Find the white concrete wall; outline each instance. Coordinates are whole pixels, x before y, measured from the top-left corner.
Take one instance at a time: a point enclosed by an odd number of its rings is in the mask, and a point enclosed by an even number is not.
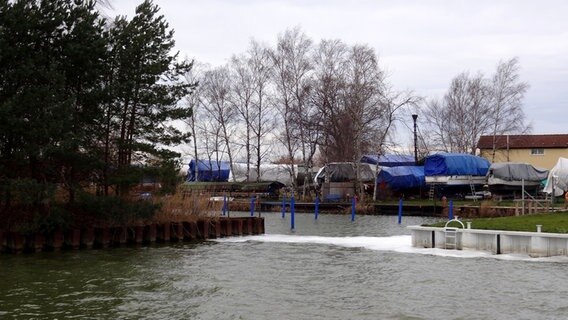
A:
[[[520,232],[489,230],[469,229],[460,229],[458,237],[458,249],[463,250],[469,250],[486,251],[495,254],[501,253],[506,254],[526,254],[532,257],[568,256],[568,234],[562,234],[535,232]],[[436,248],[445,248],[445,235],[444,228],[439,228],[415,226],[409,226],[412,234],[412,246],[417,247],[432,248],[432,234],[434,234]]]

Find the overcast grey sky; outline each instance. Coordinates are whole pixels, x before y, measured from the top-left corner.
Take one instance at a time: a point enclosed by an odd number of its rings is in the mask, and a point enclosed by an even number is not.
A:
[[[318,0],[314,1],[206,0],[154,0],[175,32],[176,47],[181,55],[214,65],[224,64],[232,54],[244,52],[252,38],[273,45],[278,34],[289,28],[300,26],[305,33],[316,42],[322,39],[338,38],[348,44],[365,43],[375,48],[381,59],[381,66],[388,72],[390,81],[398,91],[409,89],[426,98],[442,97],[452,78],[461,72],[492,74],[498,62],[515,57],[520,58],[521,78],[531,86],[525,98],[525,111],[534,128],[533,133],[568,133],[568,0],[510,1],[475,0],[465,1],[371,1]],[[135,8],[142,0],[116,0],[112,2],[115,14],[133,16]]]

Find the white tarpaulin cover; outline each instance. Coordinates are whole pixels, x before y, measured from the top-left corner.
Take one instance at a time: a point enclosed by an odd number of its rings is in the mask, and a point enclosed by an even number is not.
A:
[[[507,181],[523,181],[521,180],[538,182],[547,179],[549,171],[545,169],[536,168],[529,164],[524,163],[504,162],[502,163],[495,163],[491,164],[488,174],[500,179]]]
[[[259,181],[276,181],[281,183],[285,185],[292,185],[292,180],[290,172],[291,170],[290,165],[276,164],[262,164],[260,168],[260,173],[261,175]],[[229,181],[243,182],[246,181],[246,175],[247,163],[233,163],[233,169],[229,178]],[[257,171],[255,166],[249,164],[250,168],[249,177],[249,181],[257,181]],[[298,167],[299,166],[295,165],[295,173],[298,174]]]
[[[325,175],[329,175],[329,182],[348,182],[355,181],[357,176],[356,171],[356,164],[351,162],[335,162],[333,163],[329,163],[325,166],[319,170],[314,179],[315,183],[318,184],[322,183],[325,179]],[[370,182],[375,180],[375,175],[371,165],[364,163],[359,163],[360,173],[360,178],[362,182]]]
[[[559,158],[557,164],[550,170],[544,191],[549,194],[551,194],[553,189],[553,185],[552,181],[554,181],[554,196],[561,196],[564,192],[568,190],[568,158]]]

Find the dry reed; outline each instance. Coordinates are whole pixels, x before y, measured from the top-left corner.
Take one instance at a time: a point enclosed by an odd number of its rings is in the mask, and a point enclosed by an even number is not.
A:
[[[195,192],[179,190],[175,194],[162,197],[156,200],[154,200],[162,205],[153,218],[154,221],[159,223],[168,222],[196,221],[201,218],[214,218],[219,216],[219,212],[222,210],[223,202],[212,200],[210,194],[196,191]]]

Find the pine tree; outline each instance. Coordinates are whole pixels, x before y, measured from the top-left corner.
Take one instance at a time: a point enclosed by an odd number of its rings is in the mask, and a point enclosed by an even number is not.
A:
[[[178,54],[170,54],[174,46],[173,34],[163,16],[158,15],[159,8],[150,1],[145,1],[136,8],[136,14],[130,22],[124,16],[116,19],[110,31],[110,50],[113,66],[110,81],[113,85],[110,89],[111,108],[108,113],[112,115],[108,130],[116,150],[116,157],[107,165],[114,165],[117,169],[112,180],[121,186],[115,190],[120,194],[126,194],[129,185],[135,182],[132,173],[132,163],[147,163],[152,160],[158,161],[179,157],[178,153],[170,151],[167,146],[189,142],[189,133],[183,133],[172,124],[174,120],[190,118],[191,109],[178,105],[179,101],[190,93],[195,85],[185,82],[183,77],[191,68],[192,64],[185,61],[178,61]]]

